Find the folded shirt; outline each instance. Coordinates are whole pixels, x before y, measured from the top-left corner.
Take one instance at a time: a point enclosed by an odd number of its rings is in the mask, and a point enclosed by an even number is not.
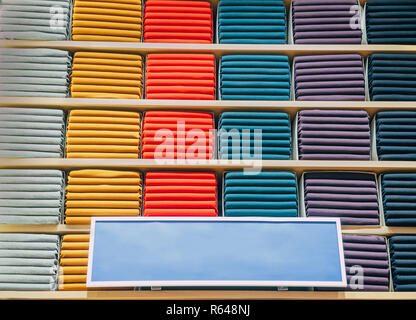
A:
[[[376,126],[376,135],[377,155],[380,160],[385,160],[394,161],[398,160],[405,161],[411,161],[416,159],[416,149],[413,145],[413,139],[416,135],[416,121],[414,121],[416,113],[412,111],[382,111],[377,113],[375,118]]]
[[[69,172],[66,190],[65,211],[65,222],[68,224],[89,224],[92,216],[136,216],[140,215],[142,184],[140,173],[129,171],[103,170],[92,169],[86,169],[82,170],[74,170]]]
[[[174,43],[213,43],[213,16],[210,2],[206,1],[192,1],[182,0],[178,1],[160,0],[149,0],[145,2],[143,27],[144,31],[143,40],[145,42]]]
[[[42,170],[0,169],[0,223],[5,224],[59,224],[62,218],[63,206],[64,182],[64,175],[62,171],[58,170]]]
[[[294,58],[294,70],[295,92],[296,100],[317,100],[328,101],[332,100],[347,101],[365,101],[365,90],[364,71],[362,57],[356,54],[337,54],[335,55],[327,55],[299,56]]]
[[[224,216],[255,216],[278,217],[298,217],[296,177],[294,173],[288,172],[274,172],[264,171],[253,175],[247,175],[243,172],[229,172],[224,174],[224,189],[223,193],[224,205]]]
[[[1,290],[56,290],[57,284],[58,254],[60,243],[59,235],[6,233],[2,233],[0,237],[0,286]],[[11,169],[7,174],[12,174]]]
[[[59,282],[59,291],[65,290],[67,291],[76,290],[87,290],[86,283],[87,266],[85,262],[88,258],[89,243],[90,237],[88,234],[67,234],[62,237],[62,244],[60,252]]]
[[[172,111],[150,111],[145,113],[143,124],[143,139],[141,149],[143,159],[175,159],[179,158],[188,159],[214,159],[214,121],[212,113],[200,112]]]
[[[72,62],[72,56],[66,51],[54,49],[24,49],[2,48],[0,51],[0,68],[1,72],[0,83],[0,96],[23,96],[28,97],[32,96],[45,97],[68,97],[69,70]]]
[[[393,285],[395,291],[416,291],[416,238],[414,235],[398,235],[390,237],[389,244],[391,264]]]
[[[138,112],[124,111],[100,110],[70,110],[66,135],[66,158],[139,158],[141,117]]]
[[[140,42],[142,35],[142,5],[141,0],[136,1],[126,2],[121,0],[100,2],[93,1],[75,0],[73,5],[72,28],[72,40],[79,41],[106,41],[129,42]]]
[[[171,54],[148,54],[146,61],[146,99],[174,99],[197,100],[215,100],[216,78],[215,55],[211,54],[181,54],[177,53]]]
[[[113,98],[140,99],[142,95],[143,85],[143,60],[140,55],[115,53],[93,52],[76,52],[74,55],[74,62],[72,67],[71,80],[71,96],[75,98]]]
[[[369,118],[366,111],[344,110],[303,110],[298,113],[298,140],[299,160],[370,160],[370,131]]]
[[[69,40],[69,25],[71,10],[71,2],[67,0],[56,1],[53,3],[40,0],[17,0],[15,1],[3,1],[0,5],[0,10],[2,13],[0,19],[0,39],[27,40]]]
[[[145,186],[143,208],[143,216],[218,216],[217,197],[217,179],[214,173],[200,172],[148,172],[145,177]],[[167,192],[171,200],[166,199]]]
[[[369,44],[406,44],[410,45],[416,43],[416,37],[413,31],[416,27],[416,23],[414,19],[416,15],[416,6],[414,2],[404,0],[400,0],[392,2],[386,2],[382,0],[373,0],[373,1],[366,3],[366,26],[367,40]]]
[[[300,0],[296,0],[292,2],[292,24],[294,43],[297,44],[359,44],[362,42],[361,19],[361,8],[357,1],[345,0],[340,0],[323,4],[321,1],[312,0],[307,2]]]
[[[309,172],[304,174],[304,194],[306,217],[339,217],[343,225],[379,225],[379,215],[377,191],[375,177],[374,175],[365,173],[341,172]]]
[[[382,175],[381,182],[383,205],[386,226],[412,226],[416,225],[416,207],[414,204],[414,196],[416,193],[416,175],[413,173],[386,173]]]
[[[221,114],[218,126],[219,130],[219,158],[224,159],[290,159],[291,151],[291,146],[290,123],[289,117],[286,113],[276,112],[256,112],[255,114],[247,112],[225,112]]]
[[[290,70],[289,61],[287,56],[270,55],[228,55],[221,58],[219,79],[220,83],[220,92],[222,100],[290,100]]]
[[[247,1],[242,4],[232,0],[221,0],[218,5],[218,39],[219,43],[264,44],[283,44],[287,43],[287,31],[285,15],[285,6],[283,1],[264,1],[260,3],[257,1]]]
[[[64,114],[62,110],[52,109],[14,108],[4,108],[0,113],[0,157],[38,157],[59,158],[63,157],[64,131],[65,126],[64,119]]]
[[[390,277],[390,273],[389,260],[387,250],[386,239],[380,236],[366,235],[355,235],[346,234],[342,235],[345,263],[347,279],[347,287],[344,289],[325,288],[324,290],[364,291],[389,291]]]
[[[371,55],[368,59],[368,80],[370,99],[374,101],[412,101],[416,99],[416,78],[413,76],[416,69],[416,55],[412,54],[391,54],[377,53]]]

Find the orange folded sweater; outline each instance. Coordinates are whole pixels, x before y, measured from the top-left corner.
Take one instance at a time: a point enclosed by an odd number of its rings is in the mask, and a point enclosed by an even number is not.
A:
[[[149,0],[145,2],[144,17],[144,29],[143,42],[198,43],[212,43],[213,39],[213,15],[211,5],[208,1],[154,1]]]
[[[73,61],[70,87],[72,97],[77,98],[115,98],[134,99],[141,98],[143,91],[143,60],[141,55],[98,52],[75,52]],[[128,31],[124,32],[116,31],[109,31],[106,35],[98,34],[94,34],[94,30],[90,29],[81,37],[105,37],[117,37],[115,36],[129,37],[134,31]]]

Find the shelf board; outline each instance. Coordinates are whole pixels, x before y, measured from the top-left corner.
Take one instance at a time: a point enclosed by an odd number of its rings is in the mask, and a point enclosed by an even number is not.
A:
[[[143,112],[153,110],[187,110],[211,112],[217,115],[226,111],[285,111],[293,117],[298,111],[310,109],[341,109],[366,110],[371,116],[380,111],[385,110],[398,110],[402,109],[411,110],[416,110],[416,103],[409,101],[391,102],[361,101],[257,101],[237,100],[233,101],[227,100],[170,100],[136,99],[98,99],[74,98],[6,97],[0,97],[0,107],[17,107],[28,108],[32,107],[53,108],[58,108],[68,111],[74,109],[97,109],[132,110]]]
[[[145,171],[154,170],[191,170],[214,171],[220,174],[227,170],[260,169],[271,169],[288,170],[300,174],[306,171],[325,171],[330,170],[353,171],[363,171],[379,173],[386,171],[412,171],[416,170],[416,162],[412,161],[331,161],[305,160],[202,160],[164,160],[142,159],[87,159],[23,158],[0,158],[0,168],[12,168],[21,169],[25,168],[38,169],[46,168],[51,169],[69,170],[87,168],[110,169],[124,169]]]
[[[390,53],[416,53],[416,45],[368,45],[364,44],[352,45],[310,45],[288,44],[275,45],[263,44],[206,44],[170,43],[116,42],[82,41],[71,41],[73,40],[61,41],[25,40],[0,40],[0,47],[21,48],[49,48],[67,50],[72,52],[81,51],[105,51],[142,54],[157,53],[187,52],[188,53],[212,53],[219,57],[228,54],[242,54],[246,53],[261,54],[282,54],[287,55],[291,58],[298,55],[349,53],[358,53],[365,57],[377,52]]]
[[[416,300],[416,292],[345,292],[285,291],[231,290],[171,290],[149,291],[135,291],[131,290],[109,291],[101,290],[103,291],[0,291],[0,299],[14,300],[17,299],[22,300],[26,299],[35,300],[42,300],[46,299],[51,300]]]
[[[33,233],[54,234],[58,234],[62,235],[67,234],[89,234],[90,230],[90,225],[68,225],[64,224],[52,225],[14,225],[0,224],[0,233]],[[342,233],[345,234],[372,235],[387,236],[403,234],[416,234],[416,227],[398,227],[376,226],[342,226]]]
[[[371,235],[388,236],[396,235],[411,234],[416,234],[416,227],[398,227],[378,226],[342,226],[342,233],[345,234]]]

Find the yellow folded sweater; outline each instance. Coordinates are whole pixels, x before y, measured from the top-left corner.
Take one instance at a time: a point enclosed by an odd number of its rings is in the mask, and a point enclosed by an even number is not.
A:
[[[75,116],[83,116],[104,117],[109,117],[116,118],[114,117],[129,118],[135,118],[140,119],[140,113],[136,112],[126,111],[104,110],[100,110],[79,109],[75,110],[71,110],[69,114],[70,117]]]
[[[114,138],[98,138],[92,137],[94,138],[67,138],[66,143],[70,145],[90,145],[94,144],[113,145],[128,145],[137,146],[140,140],[136,139],[132,139]]]
[[[91,138],[96,137],[107,138],[120,138],[137,139],[138,142],[138,140],[140,135],[140,131],[115,131],[101,130],[97,131],[93,130],[68,130],[67,133],[67,137],[82,137],[87,138],[85,137]]]
[[[141,24],[137,23],[120,23],[118,22],[100,21],[76,20],[72,22],[72,26],[75,27],[79,27],[100,28],[108,28],[112,29],[129,30],[142,30],[142,28]]]
[[[140,185],[67,185],[66,190],[68,192],[84,192],[91,193],[98,192],[109,193],[118,192],[135,193],[140,192],[141,194],[142,188]]]
[[[140,177],[128,178],[119,178],[91,177],[74,177],[70,175],[68,178],[68,185],[141,185],[141,179]]]
[[[79,20],[92,21],[106,21],[115,22],[141,24],[142,22],[142,18],[138,16],[134,17],[133,16],[113,15],[103,14],[95,13],[97,14],[85,13],[78,13],[74,12],[73,15],[73,21]]]
[[[104,123],[125,124],[129,124],[139,126],[140,124],[140,120],[139,118],[119,117],[98,116],[80,116],[70,115],[69,122],[70,123]]]
[[[82,169],[80,170],[73,170],[69,172],[69,177],[74,178],[78,177],[79,178],[139,178],[140,180],[140,174],[141,173],[132,171],[115,170],[111,170],[89,169]],[[138,181],[134,181],[135,184]]]
[[[77,158],[96,159],[100,158],[105,159],[138,159],[138,154],[134,153],[118,153],[112,152],[114,153],[105,152],[107,153],[91,152],[70,152],[65,156],[68,158]]]
[[[140,12],[142,11],[142,7],[140,2],[135,4],[127,3],[123,3],[120,1],[107,2],[100,0],[101,1],[75,0],[74,5],[75,8],[81,7],[94,8],[108,8],[126,10],[132,10]]]
[[[141,7],[140,10],[122,10],[110,8],[96,8],[98,7],[92,8],[86,7],[74,6],[74,7],[73,11],[74,15],[79,14],[90,14],[107,15],[127,17],[140,17],[142,16]]]
[[[82,77],[72,77],[72,83],[75,84],[92,85],[90,84],[101,85],[111,85],[118,86],[137,87],[141,87],[143,82],[139,79],[125,79],[117,78],[119,79],[109,78],[104,78]]]
[[[98,123],[72,123],[70,122],[68,126],[68,130],[105,130],[124,131],[139,132],[140,128],[141,127],[137,124],[138,125],[122,124]]]

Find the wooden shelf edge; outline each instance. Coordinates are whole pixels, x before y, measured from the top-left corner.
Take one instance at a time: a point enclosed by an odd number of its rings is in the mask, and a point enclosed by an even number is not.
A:
[[[398,110],[403,109],[412,110],[416,110],[416,103],[409,101],[390,102],[386,101],[381,102],[373,101],[273,101],[207,100],[176,100],[130,99],[93,99],[73,98],[29,97],[0,97],[0,108],[7,107],[19,107],[28,108],[32,107],[53,108],[68,110],[79,108],[82,109],[104,109],[127,110],[133,110],[141,112],[158,109],[163,110],[174,109],[200,111],[208,111],[217,114],[227,111],[237,110],[242,111],[283,111],[288,113],[293,117],[298,111],[308,109],[342,109],[366,110],[370,116],[374,115],[376,112],[384,110]]]
[[[245,291],[209,290],[162,290],[160,291],[51,291],[21,291],[0,291],[0,300],[20,300],[24,299],[37,300],[42,300],[46,299],[51,300],[416,300],[416,292],[326,292],[304,291]]]
[[[353,226],[342,226],[342,234],[352,234],[369,235],[390,236],[395,235],[412,234],[416,234],[416,227],[400,227],[378,226],[359,226],[361,227]]]
[[[195,52],[214,53],[218,57],[225,54],[242,53],[278,53],[287,55],[291,58],[296,55],[327,53],[359,53],[365,57],[376,52],[392,53],[397,52],[401,52],[416,53],[416,45],[384,45],[356,44],[344,45],[340,44],[336,45],[318,44],[303,45],[297,44],[278,44],[274,45],[268,44],[210,44],[166,43],[123,42],[77,41],[68,40],[64,41],[21,40],[20,40],[0,40],[0,47],[7,48],[51,48],[72,51],[90,51],[88,50],[127,52],[131,53],[146,54],[154,52]]]
[[[83,233],[88,234],[90,231],[90,225],[69,225],[65,224],[51,225],[10,225],[4,224],[0,226],[0,233],[30,233],[63,234]],[[416,234],[416,227],[399,227],[377,226],[342,226],[342,234],[352,234],[373,235],[388,236],[402,234]]]
[[[287,170],[295,172],[298,174],[309,171],[362,171],[379,173],[386,171],[412,171],[416,170],[416,162],[412,161],[328,161],[306,160],[224,160],[217,159],[211,160],[163,160],[141,159],[90,159],[46,158],[0,158],[0,168],[12,168],[21,169],[25,168],[38,169],[46,168],[51,169],[70,170],[75,169],[90,168],[113,169],[111,168],[138,170],[145,172],[151,170],[191,170],[214,171],[220,174],[228,170],[238,170],[251,169],[258,170],[262,169],[266,170],[271,169]]]

